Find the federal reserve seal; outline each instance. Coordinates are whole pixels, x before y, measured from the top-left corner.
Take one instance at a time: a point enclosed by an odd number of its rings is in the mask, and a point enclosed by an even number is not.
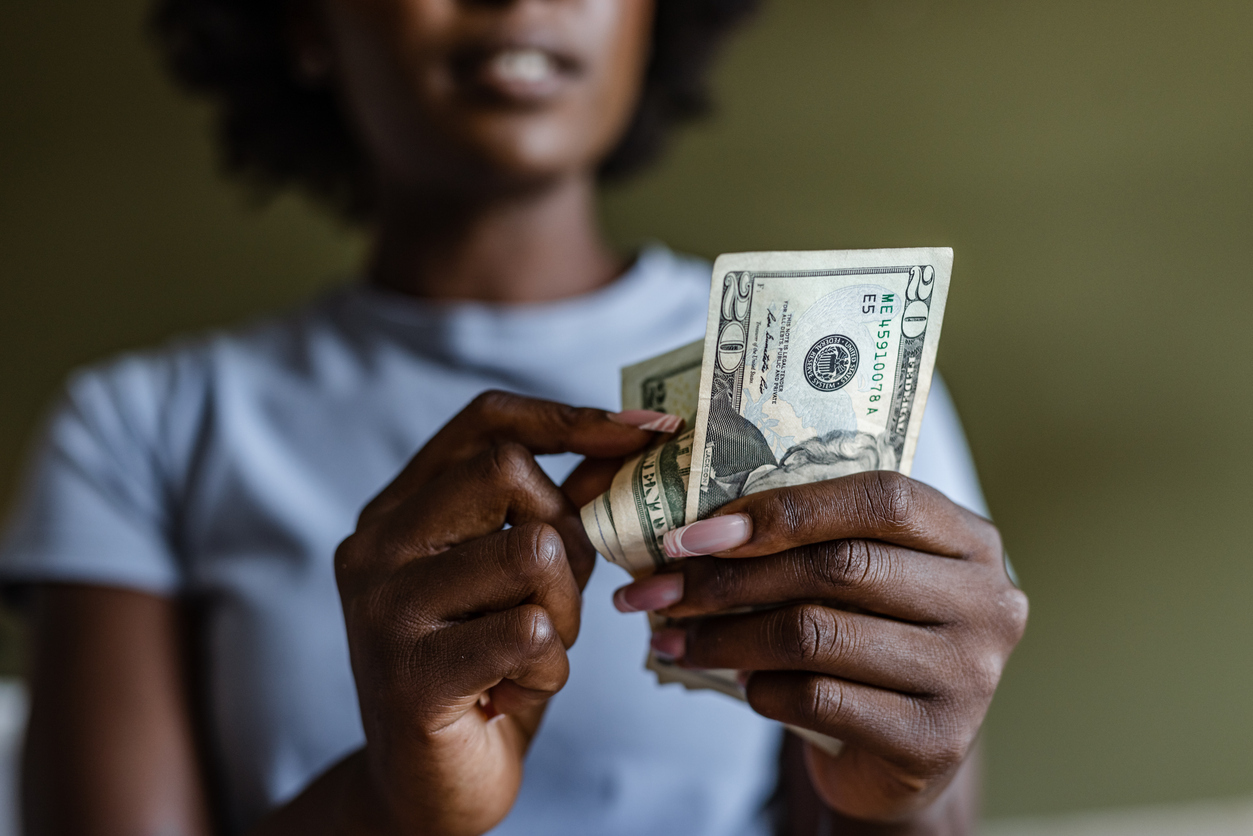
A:
[[[859,360],[858,350],[854,342],[844,335],[834,334],[820,340],[813,345],[806,356],[804,363],[804,374],[809,384],[818,391],[828,392],[840,389],[849,383],[857,371]]]

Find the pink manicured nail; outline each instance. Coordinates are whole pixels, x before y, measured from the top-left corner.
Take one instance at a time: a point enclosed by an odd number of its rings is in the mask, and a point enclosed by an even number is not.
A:
[[[676,661],[682,658],[685,653],[686,631],[675,628],[664,628],[653,634],[650,643],[652,650],[659,656],[668,661]]]
[[[623,613],[660,610],[679,602],[683,596],[684,575],[675,573],[666,573],[654,575],[618,589],[613,596],[614,607]]]
[[[649,410],[629,410],[617,413],[610,413],[606,416],[612,421],[638,428],[642,430],[666,433],[674,432],[682,426],[683,420],[680,416]]]
[[[733,514],[704,520],[667,532],[663,538],[663,547],[667,556],[676,559],[716,553],[734,548],[748,542],[752,535],[752,521],[746,514]]]

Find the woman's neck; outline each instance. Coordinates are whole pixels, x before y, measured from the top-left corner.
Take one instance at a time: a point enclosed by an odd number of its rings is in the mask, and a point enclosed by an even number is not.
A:
[[[578,177],[530,190],[481,200],[416,198],[397,195],[384,199],[370,270],[372,282],[419,298],[517,303],[548,301],[583,294],[609,283],[623,271],[624,263],[605,242],[597,225],[594,185],[590,177]]]

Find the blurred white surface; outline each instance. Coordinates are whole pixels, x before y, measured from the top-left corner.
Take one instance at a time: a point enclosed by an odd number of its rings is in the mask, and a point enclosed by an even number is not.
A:
[[[26,690],[20,681],[0,679],[0,836],[18,836],[17,788],[18,766],[22,735],[27,712]]]

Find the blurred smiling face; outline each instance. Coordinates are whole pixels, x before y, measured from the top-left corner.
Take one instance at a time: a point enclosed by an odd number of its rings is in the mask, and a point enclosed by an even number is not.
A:
[[[446,184],[455,187],[477,177],[492,182],[532,183],[572,172],[592,170],[615,147],[636,106],[648,57],[654,0],[322,0],[316,37],[297,38],[306,63],[310,51],[322,53],[351,121],[384,180],[419,187]]]

